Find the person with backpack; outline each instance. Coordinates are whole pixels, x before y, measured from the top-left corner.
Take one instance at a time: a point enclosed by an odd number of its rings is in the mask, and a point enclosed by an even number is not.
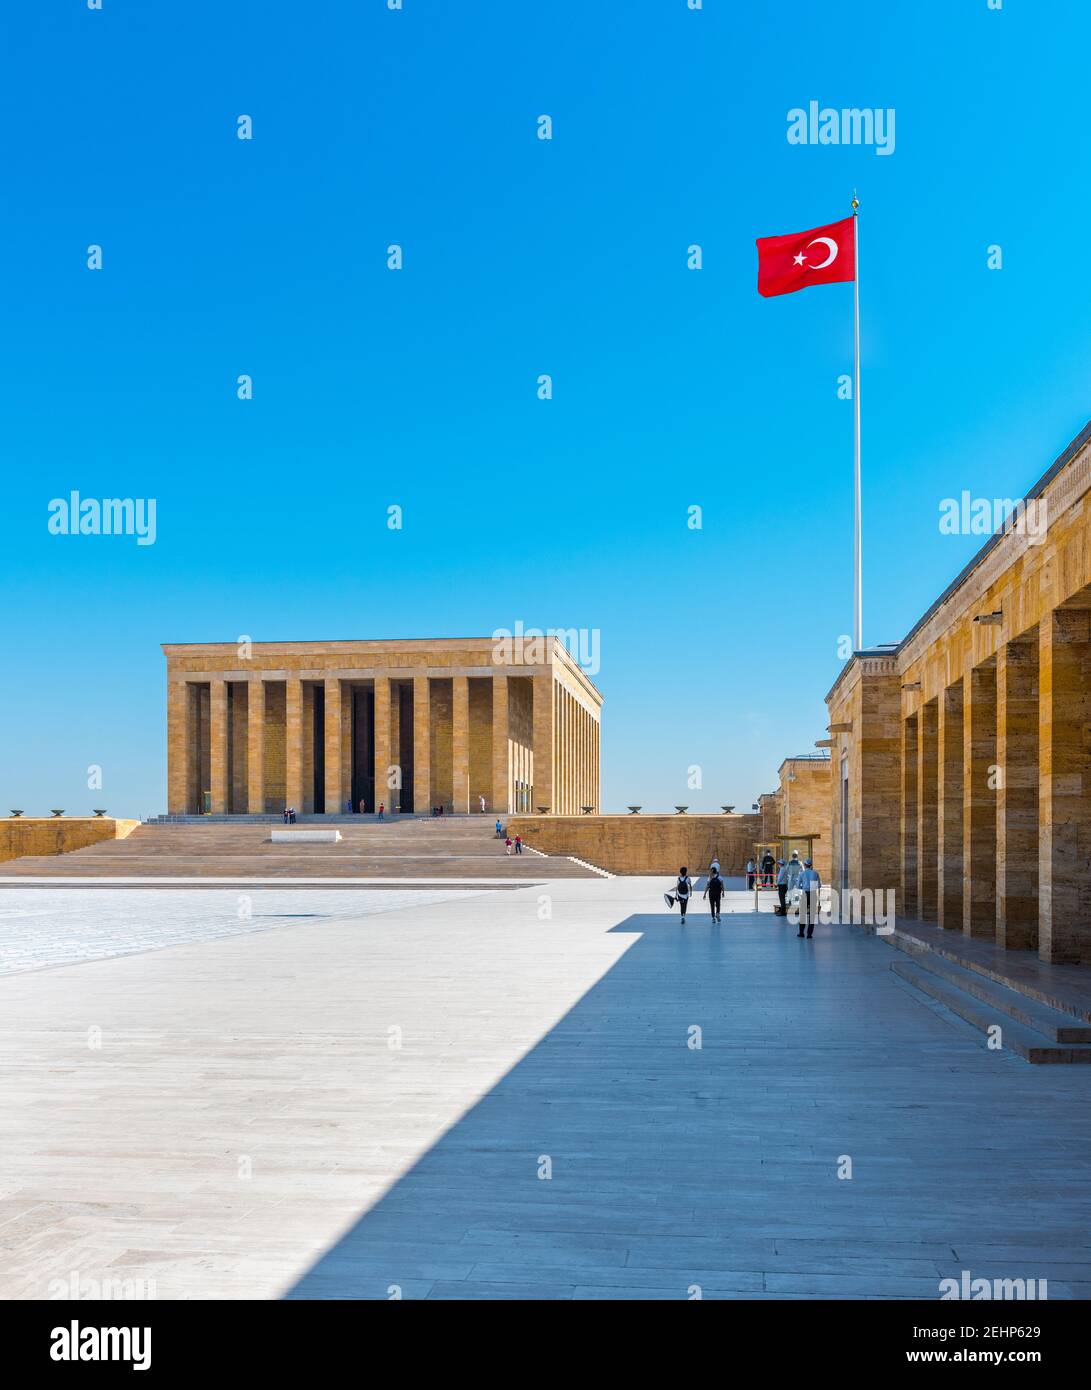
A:
[[[724,885],[724,881],[720,874],[718,865],[715,861],[708,877],[703,896],[708,898],[711,913],[713,922],[717,924],[721,921],[720,909]]]
[[[688,870],[686,866],[682,866],[679,871],[673,893],[665,893],[664,898],[669,908],[673,908],[676,900],[679,904],[681,916],[681,924],[685,925],[687,907],[692,891],[692,883],[688,875]]]

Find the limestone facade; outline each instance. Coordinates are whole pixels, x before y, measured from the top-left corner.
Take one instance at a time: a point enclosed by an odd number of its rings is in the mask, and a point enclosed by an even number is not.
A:
[[[422,814],[441,804],[447,814],[486,811],[506,815],[514,811],[577,814],[587,804],[599,810],[601,694],[556,638],[508,638],[260,643],[163,644],[167,665],[168,808],[171,813],[278,814],[291,805],[301,814],[345,814],[346,808]]]
[[[808,754],[785,759],[779,770],[780,783],[777,795],[780,820],[779,835],[792,837],[813,836],[812,855],[814,865],[824,883],[829,882],[832,864],[831,831],[831,763],[828,757]]]
[[[1091,889],[1091,425],[1087,426],[1026,496],[1039,510],[1032,520],[1011,520],[993,537],[898,645],[855,653],[827,696],[832,763],[834,879],[849,887],[897,888],[899,912],[1011,948],[1034,949],[1047,962],[1091,963],[1091,915],[1085,906]]]

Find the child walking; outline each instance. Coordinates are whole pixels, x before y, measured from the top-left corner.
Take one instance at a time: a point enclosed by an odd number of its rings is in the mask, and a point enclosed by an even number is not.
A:
[[[665,893],[664,898],[669,908],[673,908],[675,901],[679,903],[681,918],[681,925],[685,924],[687,908],[692,891],[692,883],[688,875],[688,870],[686,866],[682,866],[679,871],[673,893]]]

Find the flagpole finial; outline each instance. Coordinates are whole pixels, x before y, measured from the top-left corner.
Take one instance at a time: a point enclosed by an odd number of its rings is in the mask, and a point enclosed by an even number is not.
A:
[[[854,192],[851,205],[853,209],[854,215],[856,214],[860,205],[857,196],[857,191],[854,187]]]

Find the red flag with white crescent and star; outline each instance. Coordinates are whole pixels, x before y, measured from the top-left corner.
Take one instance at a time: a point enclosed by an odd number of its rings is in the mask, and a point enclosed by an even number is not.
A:
[[[759,256],[758,292],[766,297],[790,293],[815,285],[842,282],[852,282],[855,278],[855,217],[849,217],[836,223],[795,234],[758,238],[756,242]]]

